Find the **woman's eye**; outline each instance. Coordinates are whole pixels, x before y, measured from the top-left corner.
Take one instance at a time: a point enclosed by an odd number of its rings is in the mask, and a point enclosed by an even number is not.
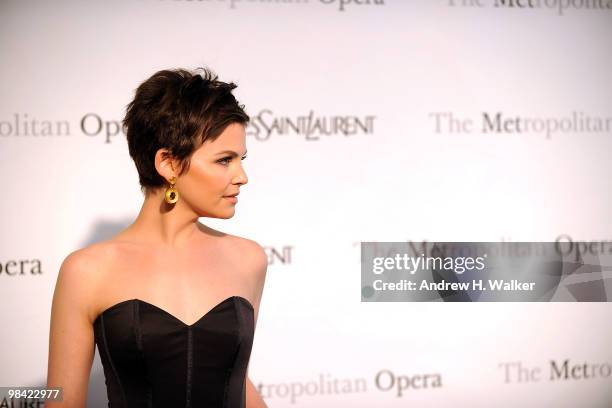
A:
[[[218,160],[217,162],[222,164],[225,165],[229,164],[229,163],[232,159],[233,158],[229,156]],[[247,156],[243,156],[241,159],[243,160],[246,159]]]

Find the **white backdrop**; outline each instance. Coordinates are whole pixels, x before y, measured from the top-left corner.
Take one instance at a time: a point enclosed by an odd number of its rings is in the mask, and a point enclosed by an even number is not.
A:
[[[602,407],[612,405],[611,303],[360,303],[359,243],[363,241],[554,241],[564,236],[577,240],[612,240],[612,194],[610,186],[612,142],[612,3],[608,0],[354,1],[212,1],[131,0],[127,1],[0,1],[0,172],[3,182],[0,290],[1,306],[0,386],[32,386],[45,384],[51,298],[60,263],[69,252],[107,237],[134,220],[142,202],[137,175],[118,125],[137,85],[159,69],[208,65],[224,80],[238,83],[235,93],[253,119],[247,142],[249,156],[245,163],[249,179],[232,220],[200,219],[213,227],[256,240],[266,248],[270,263],[250,365],[250,377],[270,407],[364,407],[447,406]],[[97,354],[90,383],[90,407],[107,406],[103,375]],[[567,363],[569,379],[554,377],[554,368]],[[410,384],[399,393],[398,384]]]

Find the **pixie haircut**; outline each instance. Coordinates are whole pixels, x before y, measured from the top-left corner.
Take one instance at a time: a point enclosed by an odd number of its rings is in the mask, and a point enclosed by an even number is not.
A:
[[[232,82],[226,83],[218,80],[218,76],[206,68],[199,68],[192,72],[184,69],[162,70],[155,73],[137,88],[134,99],[127,105],[126,114],[122,122],[127,138],[129,153],[135,163],[138,173],[142,193],[162,187],[168,182],[155,169],[155,155],[159,148],[167,148],[170,156],[179,162],[179,176],[188,170],[192,153],[206,141],[214,141],[229,124],[236,123],[246,125],[250,119],[231,91],[238,86]]]

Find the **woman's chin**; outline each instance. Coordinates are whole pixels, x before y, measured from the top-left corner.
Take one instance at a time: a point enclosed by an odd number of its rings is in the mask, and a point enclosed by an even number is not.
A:
[[[214,218],[227,219],[232,218],[235,214],[235,209],[233,208],[231,208],[218,213],[216,217]]]

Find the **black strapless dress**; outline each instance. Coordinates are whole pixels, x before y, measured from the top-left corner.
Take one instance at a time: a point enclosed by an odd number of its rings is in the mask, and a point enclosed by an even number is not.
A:
[[[247,299],[240,296],[232,296],[220,302],[193,324],[188,325],[159,307],[138,299],[131,299],[120,302],[103,311],[94,322],[94,334],[104,371],[109,407],[118,408],[162,407],[167,408],[183,407],[190,408],[244,408],[246,404],[245,382],[247,365],[250,357],[254,334],[254,308]]]

